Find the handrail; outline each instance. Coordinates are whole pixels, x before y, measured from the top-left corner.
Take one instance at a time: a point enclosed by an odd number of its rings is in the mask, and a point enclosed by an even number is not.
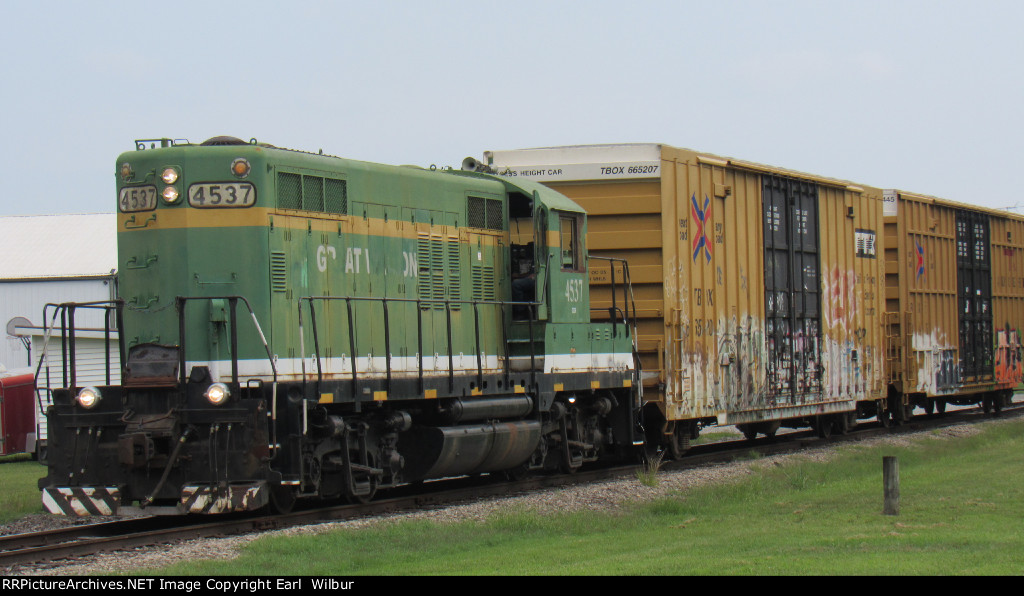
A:
[[[637,320],[638,316],[633,291],[628,261],[620,258],[608,257],[587,254],[589,259],[608,261],[610,265],[610,269],[612,296],[612,305],[609,309],[609,316],[613,322],[613,336],[616,336],[616,312],[622,313],[623,323],[630,325],[632,332],[631,340],[634,364],[636,372],[635,384],[639,403],[643,403],[642,365],[639,354]],[[624,303],[625,313],[618,309],[616,302],[615,263],[621,264],[624,278],[623,283]]]
[[[180,390],[184,390],[186,382],[185,307],[188,301],[205,300],[228,300],[230,308],[230,333],[232,369],[232,385],[231,390],[237,395],[242,394],[238,376],[237,304],[239,300],[244,303],[251,316],[254,325],[264,347],[271,367],[273,380],[272,384],[270,413],[271,417],[271,444],[275,446],[279,445],[277,437],[277,396],[278,374],[275,360],[272,354],[268,343],[252,307],[246,298],[242,296],[197,296],[193,297],[177,296],[175,301],[179,322],[179,376]],[[272,449],[271,461],[276,458],[278,449]]]
[[[381,302],[384,319],[386,378],[386,390],[391,392],[393,372],[390,344],[390,312],[387,305],[394,303],[416,304],[417,313],[418,388],[421,393],[424,389],[423,358],[423,311],[444,304],[447,331],[449,391],[454,390],[454,356],[451,317],[452,305],[473,305],[474,341],[476,354],[478,387],[483,385],[483,364],[481,347],[479,306],[497,306],[504,321],[507,306],[528,306],[531,313],[529,320],[531,352],[531,369],[535,368],[533,324],[539,302],[492,300],[435,300],[416,298],[392,297],[312,296],[299,297],[300,355],[303,368],[303,379],[305,383],[305,343],[303,330],[302,303],[308,303],[313,340],[313,355],[317,362],[317,390],[323,381],[323,368],[320,361],[322,355],[320,347],[319,331],[317,327],[315,302],[345,301],[348,323],[349,351],[351,360],[352,394],[353,399],[357,397],[358,372],[356,362],[355,330],[353,302]],[[507,361],[508,353],[506,344],[506,377],[509,369]]]
[[[186,385],[186,362],[185,355],[186,351],[185,336],[186,325],[185,306],[189,301],[205,300],[227,300],[229,304],[231,329],[230,333],[232,369],[232,383],[234,391],[240,391],[240,386],[238,378],[238,351],[237,306],[239,301],[243,302],[252,318],[253,323],[260,338],[271,366],[274,385],[276,385],[278,376],[275,362],[267,341],[253,309],[247,299],[242,296],[176,296],[175,302],[179,315],[179,382],[182,388]]]
[[[106,385],[111,385],[110,338],[110,312],[115,311],[115,324],[118,331],[118,339],[120,363],[120,371],[123,378],[125,361],[124,338],[120,331],[123,327],[122,310],[125,302],[118,300],[84,302],[46,303],[43,309],[43,345],[34,376],[36,399],[40,414],[44,413],[40,391],[52,392],[49,362],[49,341],[56,327],[57,316],[61,316],[62,360],[62,385],[74,391],[77,387],[76,336],[75,309],[92,309],[104,311],[104,321],[105,375]],[[47,365],[45,387],[40,387],[39,379],[44,361]],[[50,307],[54,308],[52,317],[48,321],[47,317]]]
[[[609,261],[610,281],[612,300],[612,306],[608,309],[610,318],[614,325],[617,321],[615,316],[616,312],[622,313],[622,324],[629,324],[632,319],[631,325],[635,332],[637,312],[633,294],[628,262],[624,259],[587,254],[589,259]],[[616,300],[618,285],[615,278],[615,263],[621,264],[624,278],[622,285],[623,298],[625,313],[618,308]],[[604,309],[591,309],[595,311]]]

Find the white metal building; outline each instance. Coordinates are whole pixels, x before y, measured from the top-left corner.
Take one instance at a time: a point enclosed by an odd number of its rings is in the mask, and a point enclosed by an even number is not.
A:
[[[106,301],[117,297],[116,214],[0,216],[0,323],[6,326],[4,340],[0,345],[0,372],[34,372],[43,350],[45,327],[54,321],[43,321],[44,306],[49,303]],[[103,384],[107,381],[103,311],[90,310],[76,312],[76,327],[83,330],[76,342],[76,353],[79,364],[76,371],[78,385]],[[47,353],[50,364],[51,384],[60,386],[62,376],[60,322],[57,318],[58,331],[50,337]],[[111,335],[110,352],[114,383],[119,382],[118,346],[116,333]],[[40,441],[45,439],[45,426],[38,429]]]
[[[76,214],[71,215],[15,216],[0,217],[0,322],[6,325],[5,341],[0,345],[0,370],[34,369],[42,350],[44,328],[48,322],[43,320],[44,306],[49,303],[101,301],[116,298],[116,216],[112,214]],[[103,327],[103,313],[89,310],[76,313],[76,327],[87,329],[84,335],[95,336]],[[102,356],[102,348],[94,338],[83,338],[82,355],[98,348]],[[58,335],[55,342],[59,351],[60,340]]]

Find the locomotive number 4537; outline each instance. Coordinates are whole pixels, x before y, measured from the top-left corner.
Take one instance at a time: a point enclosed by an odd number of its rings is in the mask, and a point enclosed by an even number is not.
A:
[[[238,207],[248,207],[254,205],[256,200],[256,194],[254,186],[246,181],[241,183],[204,183],[191,185],[188,192],[189,204],[194,207],[205,208]]]

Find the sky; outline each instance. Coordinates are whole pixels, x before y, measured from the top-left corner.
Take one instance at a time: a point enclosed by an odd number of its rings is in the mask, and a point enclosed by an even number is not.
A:
[[[169,137],[198,143],[218,134],[380,163],[451,166],[489,150],[605,143],[663,143],[882,188],[896,188],[987,207],[1024,209],[1024,191],[1013,178],[1024,161],[1024,3],[1017,0],[743,0],[474,2],[334,1],[31,2],[0,0],[5,24],[0,47],[0,215],[114,212],[116,156],[134,148],[134,139]]]

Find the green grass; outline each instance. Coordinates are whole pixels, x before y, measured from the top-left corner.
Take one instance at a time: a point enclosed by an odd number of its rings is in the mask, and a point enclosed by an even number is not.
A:
[[[803,461],[779,464],[773,459],[753,460],[755,472],[741,481],[694,489],[673,497],[631,507],[628,514],[580,513],[541,515],[525,510],[507,510],[483,522],[448,524],[413,521],[299,537],[269,536],[251,543],[235,561],[194,561],[147,572],[165,574],[300,575],[468,575],[543,575],[808,574],[825,575],[848,574],[895,575],[918,574],[1018,574],[1024,571],[1024,518],[1019,509],[1024,500],[1024,422],[988,424],[982,434],[954,439],[921,438],[904,447],[844,447],[830,463]],[[882,516],[882,456],[895,454],[900,460],[901,515]]]
[[[659,482],[658,474],[663,463],[665,452],[660,452],[646,459],[636,470],[636,476],[640,483],[649,487],[657,487]]]
[[[37,484],[38,479],[46,475],[46,468],[35,461],[31,461],[31,456],[26,453],[0,457],[0,524],[6,524],[27,514],[43,512],[40,493]]]

